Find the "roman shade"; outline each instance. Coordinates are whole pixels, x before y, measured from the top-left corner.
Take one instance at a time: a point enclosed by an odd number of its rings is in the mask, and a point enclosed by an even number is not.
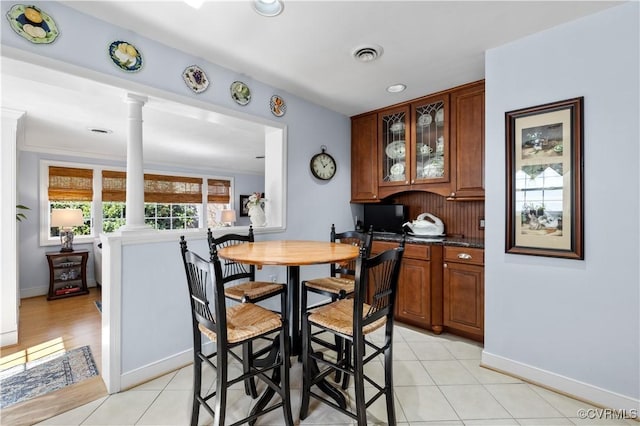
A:
[[[89,169],[49,166],[49,174],[48,197],[50,201],[87,201],[91,202],[93,198],[93,170]]]
[[[207,199],[209,203],[217,203],[228,204],[230,201],[230,181],[226,180],[216,179],[208,179],[208,192]]]

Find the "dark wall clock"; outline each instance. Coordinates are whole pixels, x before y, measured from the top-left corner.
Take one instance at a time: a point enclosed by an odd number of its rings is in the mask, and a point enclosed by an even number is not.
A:
[[[327,147],[323,145],[321,148],[321,152],[316,154],[311,158],[310,163],[310,169],[314,177],[321,180],[329,180],[333,178],[337,170],[337,165],[335,159],[331,155],[326,152]]]

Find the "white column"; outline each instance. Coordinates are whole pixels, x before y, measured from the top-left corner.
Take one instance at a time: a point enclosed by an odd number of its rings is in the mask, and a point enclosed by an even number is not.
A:
[[[23,118],[26,112],[2,108],[1,115],[0,175],[0,238],[0,346],[12,345],[18,343],[18,307],[20,298],[19,283],[19,258],[20,246],[18,245],[16,213],[17,189],[17,145],[23,137]],[[37,218],[38,206],[30,206],[32,214]],[[29,221],[37,223],[37,220],[31,217]]]
[[[148,100],[148,97],[128,93],[124,99],[128,106],[127,157],[126,202],[126,225],[120,228],[123,231],[127,231],[148,230],[152,228],[144,223],[144,179],[143,156],[143,129],[142,108]]]

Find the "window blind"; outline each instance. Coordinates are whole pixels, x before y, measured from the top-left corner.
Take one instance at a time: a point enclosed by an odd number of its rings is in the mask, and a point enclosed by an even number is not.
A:
[[[144,182],[145,202],[168,203],[202,203],[202,178],[148,174],[144,174]]]
[[[144,202],[169,203],[196,203],[198,204],[202,202],[202,178],[197,178],[176,176],[149,174],[144,174]],[[126,172],[110,171],[105,170],[102,174],[103,182],[102,197],[103,201],[107,201],[126,202]]]
[[[230,203],[230,186],[231,182],[227,180],[215,179],[207,179],[208,190],[207,197],[209,203],[217,203],[226,204]]]
[[[72,168],[68,167],[49,166],[49,176],[48,197],[50,201],[87,201],[91,202],[93,198],[93,169]]]
[[[126,202],[126,172],[102,170],[102,202]]]

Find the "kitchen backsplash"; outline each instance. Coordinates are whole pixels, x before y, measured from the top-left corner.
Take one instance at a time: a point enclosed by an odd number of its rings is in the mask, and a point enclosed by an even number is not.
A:
[[[396,203],[400,203],[408,206],[409,220],[415,220],[418,215],[425,212],[431,213],[440,218],[445,223],[445,231],[447,235],[462,235],[466,238],[477,238],[484,239],[484,230],[479,229],[479,219],[485,217],[484,210],[484,201],[447,201],[445,197],[433,193],[416,191],[411,191],[395,195],[387,200]]]

